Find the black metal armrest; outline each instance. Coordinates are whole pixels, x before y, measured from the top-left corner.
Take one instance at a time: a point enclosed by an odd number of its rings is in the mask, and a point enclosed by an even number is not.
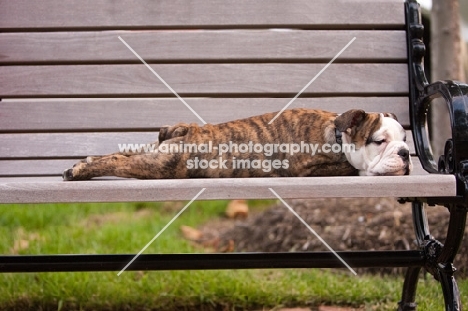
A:
[[[415,138],[416,148],[421,160],[423,166],[427,171],[435,173],[444,173],[451,174],[462,173],[463,169],[463,163],[468,160],[468,85],[459,82],[447,80],[448,81],[439,81],[425,86],[424,91],[413,105],[413,131]],[[452,138],[447,141],[444,151],[437,164],[434,161],[428,138],[426,125],[427,123],[427,113],[430,107],[431,102],[437,98],[443,99],[447,105],[451,124]]]
[[[416,148],[424,169],[430,172],[436,173],[453,174],[457,177],[457,195],[463,197],[466,201],[468,198],[468,85],[459,82],[447,80],[448,81],[439,81],[425,86],[424,91],[413,105],[413,130]],[[444,149],[444,154],[440,156],[437,165],[434,161],[428,138],[426,125],[427,123],[427,113],[431,102],[436,98],[441,98],[446,102],[450,118],[452,138],[447,140]]]

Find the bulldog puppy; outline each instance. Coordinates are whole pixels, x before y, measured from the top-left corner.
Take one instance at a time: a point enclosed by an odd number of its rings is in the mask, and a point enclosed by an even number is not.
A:
[[[187,178],[271,177],[288,177],[362,175],[408,175],[412,169],[411,157],[406,142],[406,133],[393,114],[387,113],[369,113],[354,109],[341,114],[319,110],[303,109],[291,109],[283,112],[272,124],[268,124],[277,114],[271,113],[214,125],[180,124],[162,128],[159,135],[159,141],[154,144],[151,152],[123,152],[97,157],[88,157],[63,172],[63,180],[86,180],[94,177],[107,176],[146,179]]]

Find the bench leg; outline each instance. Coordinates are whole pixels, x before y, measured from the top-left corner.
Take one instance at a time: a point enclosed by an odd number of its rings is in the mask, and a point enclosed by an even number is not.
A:
[[[453,262],[461,244],[464,234],[467,215],[467,209],[465,205],[451,204],[447,205],[450,212],[450,220],[445,241],[445,245],[436,240],[430,235],[426,216],[422,202],[416,201],[412,203],[414,227],[418,243],[424,251],[426,259],[425,269],[434,276],[435,279],[440,282],[444,296],[445,310],[450,311],[457,311],[462,310],[461,303],[460,294],[457,283],[454,276],[455,269]],[[421,267],[410,267],[406,274],[402,295],[402,299],[399,303],[398,311],[407,311],[416,310],[415,296]]]
[[[448,205],[450,212],[450,221],[445,244],[441,250],[436,262],[437,274],[433,276],[440,281],[444,296],[446,310],[455,311],[462,310],[460,295],[457,283],[454,276],[455,268],[453,264],[454,259],[458,251],[463,239],[466,224],[467,212],[467,206],[455,204]]]
[[[443,292],[445,304],[445,310],[455,311],[462,310],[461,307],[460,295],[457,283],[453,275],[455,270],[451,264],[443,268],[438,269],[436,278],[440,281]],[[407,271],[403,287],[402,300],[399,302],[398,311],[414,311],[417,309],[417,305],[415,301],[415,296],[421,267],[410,267]]]
[[[415,300],[416,293],[421,267],[409,267],[406,273],[402,293],[402,300],[399,302],[398,311],[414,311],[417,307]],[[414,201],[412,204],[413,225],[415,232],[417,242],[420,247],[423,248],[427,240],[432,240],[433,238],[430,234],[426,215],[423,204],[418,201]]]
[[[410,267],[407,271],[405,277],[402,294],[402,300],[398,304],[398,311],[415,311],[417,306],[415,302],[415,297],[416,293],[417,285],[419,278],[421,267]]]
[[[443,292],[445,304],[445,310],[450,311],[457,311],[462,310],[461,303],[460,294],[457,283],[453,275],[456,269],[454,268],[452,264],[448,264],[438,269],[438,278],[441,284]]]

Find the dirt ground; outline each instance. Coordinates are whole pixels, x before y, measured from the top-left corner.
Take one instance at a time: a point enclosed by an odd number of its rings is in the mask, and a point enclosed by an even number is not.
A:
[[[398,250],[417,249],[412,221],[410,204],[400,204],[393,198],[377,199],[373,198],[365,199],[332,199],[310,200],[287,200],[288,204],[336,251],[355,250]],[[218,251],[230,252],[235,251],[289,252],[300,251],[328,251],[322,244],[281,202],[261,212],[252,212],[245,220],[231,220],[227,219],[215,220],[200,229],[203,234],[199,242]],[[426,207],[432,236],[443,242],[445,238],[445,232],[448,222],[448,213],[445,207]],[[468,240],[465,232],[465,239],[455,264],[458,269],[458,275],[468,276]],[[404,269],[357,269],[358,273],[366,272],[375,273],[402,273]]]

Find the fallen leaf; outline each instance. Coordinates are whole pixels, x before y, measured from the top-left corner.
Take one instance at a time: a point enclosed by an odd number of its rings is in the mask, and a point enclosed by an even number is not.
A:
[[[195,241],[203,239],[202,238],[203,234],[201,231],[191,227],[187,226],[181,226],[180,229],[182,233],[182,234],[186,239]]]
[[[233,218],[231,219],[239,218],[243,219],[247,218],[249,211],[248,205],[246,201],[247,200],[231,200],[228,204],[225,212],[228,218]]]
[[[218,252],[225,253],[233,252],[235,249],[235,245],[233,240],[229,240],[227,244],[222,247],[218,248]]]
[[[326,306],[319,306],[319,307],[318,311],[358,311],[361,309],[350,308],[344,307]]]
[[[14,245],[12,249],[10,250],[12,254],[17,254],[20,252],[18,251],[24,250],[29,248],[29,240],[21,239],[14,241]]]

